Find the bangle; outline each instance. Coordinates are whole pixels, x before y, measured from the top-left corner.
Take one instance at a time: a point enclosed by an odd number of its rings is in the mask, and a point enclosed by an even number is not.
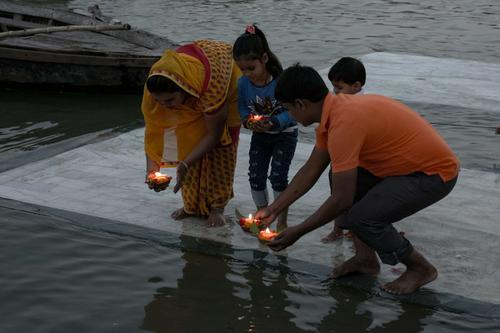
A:
[[[178,162],[186,168],[187,171],[189,168],[189,167],[188,163],[182,160],[183,161]]]

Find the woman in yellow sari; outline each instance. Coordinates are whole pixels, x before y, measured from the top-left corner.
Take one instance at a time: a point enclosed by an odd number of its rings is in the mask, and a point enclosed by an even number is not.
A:
[[[173,212],[171,216],[178,220],[190,215],[208,217],[208,226],[219,226],[224,224],[224,208],[233,195],[233,182],[240,123],[237,107],[237,80],[242,75],[233,61],[231,45],[223,42],[202,40],[181,47],[176,50],[167,50],[158,62],[152,66],[145,86],[142,107],[145,123],[145,149],[147,164],[147,172],[156,171],[163,167],[177,167],[177,178],[174,193],[181,189],[183,200],[183,207]]]

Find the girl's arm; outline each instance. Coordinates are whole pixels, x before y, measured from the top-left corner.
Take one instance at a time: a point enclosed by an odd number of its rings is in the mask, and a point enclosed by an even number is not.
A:
[[[238,110],[242,124],[245,128],[248,128],[248,117],[250,114],[250,110],[247,104],[246,87],[244,81],[240,79],[238,82]]]
[[[294,120],[290,115],[288,111],[285,111],[273,116],[271,120],[274,126],[271,129],[274,131],[282,131],[290,126],[290,125]]]

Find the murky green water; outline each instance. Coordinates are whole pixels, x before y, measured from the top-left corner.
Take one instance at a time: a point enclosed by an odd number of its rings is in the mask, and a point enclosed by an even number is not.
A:
[[[383,332],[479,332],[500,330],[500,321],[442,311],[384,298],[370,292],[338,285],[330,281],[322,281],[312,275],[299,274],[263,264],[262,258],[256,257],[248,261],[181,251],[151,242],[94,231],[88,231],[43,215],[11,210],[1,207],[0,212],[0,321],[0,332],[175,332]],[[281,264],[285,268],[288,264],[284,258]],[[187,239],[181,239],[181,246]]]
[[[129,95],[88,93],[76,93],[45,91],[0,90],[0,154],[5,156],[16,153],[33,150],[80,135],[101,130],[130,124],[141,118],[140,107],[141,96]]]

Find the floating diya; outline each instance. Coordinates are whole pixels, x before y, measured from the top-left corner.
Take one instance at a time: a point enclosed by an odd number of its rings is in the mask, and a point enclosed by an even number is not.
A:
[[[267,242],[273,240],[277,235],[278,237],[279,233],[268,228],[264,229],[266,230],[261,230],[258,235],[259,240]]]
[[[243,217],[239,219],[239,223],[242,229],[246,231],[250,231],[251,227],[255,224],[258,228],[259,227],[261,223],[260,220],[253,218],[252,213],[251,215],[250,213],[248,218],[245,218]]]

